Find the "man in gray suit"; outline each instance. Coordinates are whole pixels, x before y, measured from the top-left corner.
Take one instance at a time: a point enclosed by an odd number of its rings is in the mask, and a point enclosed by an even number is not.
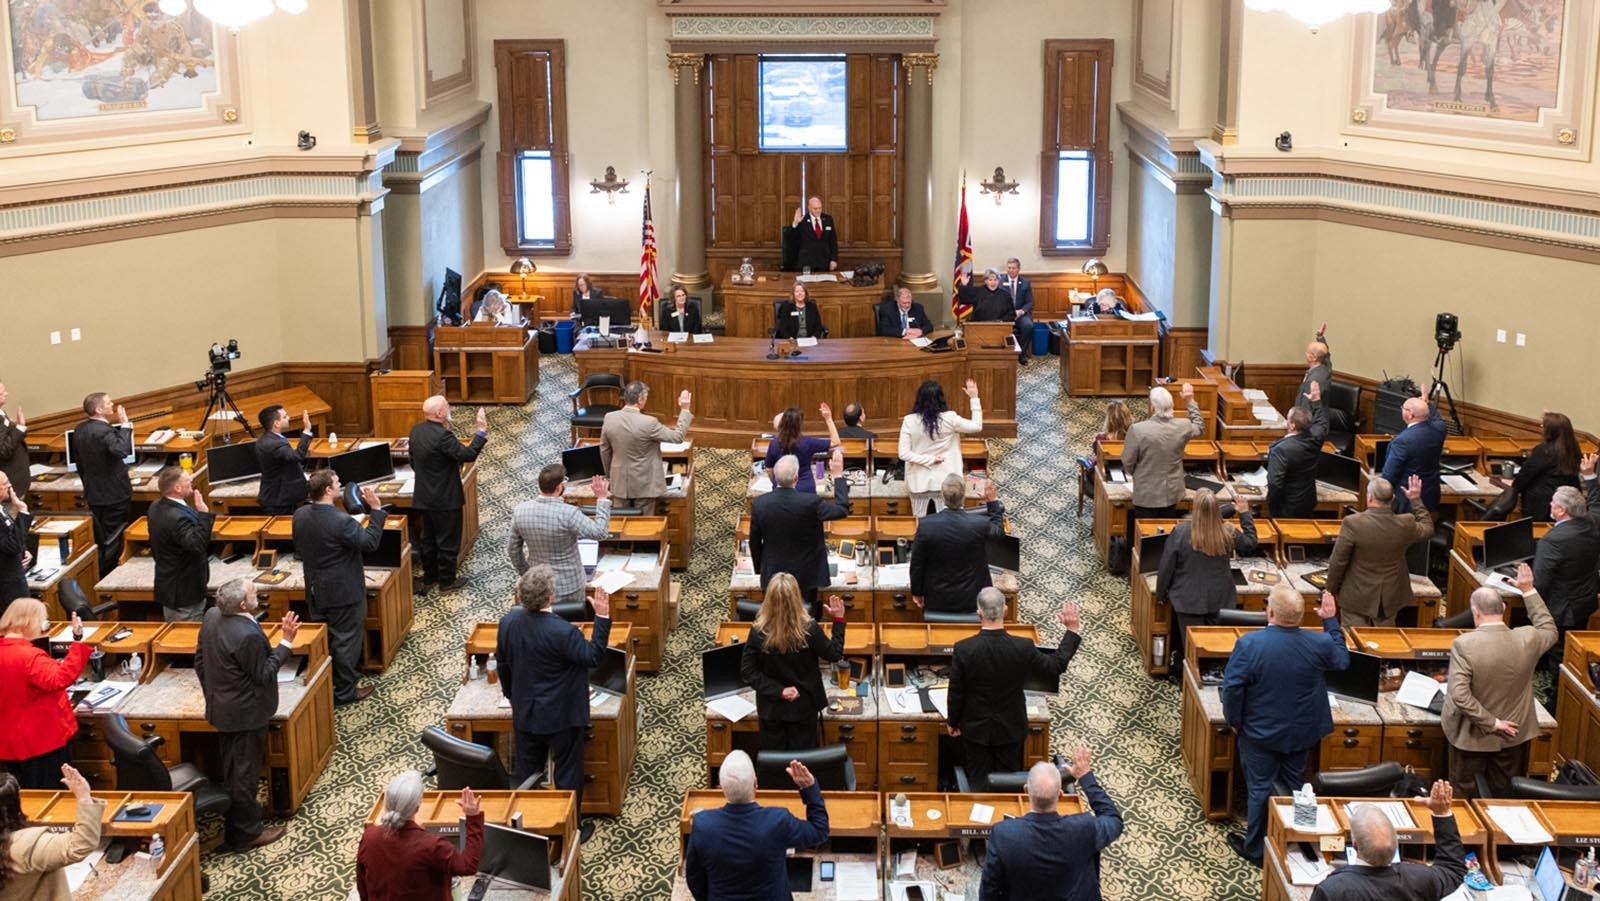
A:
[[[1203,433],[1204,421],[1194,397],[1193,386],[1185,382],[1181,392],[1187,408],[1187,421],[1179,421],[1174,418],[1172,393],[1160,385],[1149,392],[1150,418],[1132,425],[1127,434],[1121,458],[1125,471],[1132,482],[1133,516],[1138,517],[1174,517],[1178,515],[1177,505],[1185,496],[1183,457],[1185,444]]]
[[[677,398],[680,409],[676,430],[669,430],[653,416],[643,411],[648,402],[649,388],[644,382],[634,381],[623,387],[623,408],[606,414],[602,428],[601,445],[602,461],[618,503],[625,507],[638,507],[644,515],[654,515],[657,499],[667,491],[659,446],[663,443],[683,442],[693,417],[690,411],[691,393],[685,388]]]
[[[593,520],[563,500],[567,472],[562,464],[554,463],[544,466],[537,477],[541,496],[521,503],[513,511],[512,528],[508,544],[508,557],[519,575],[527,571],[530,565],[529,559],[550,565],[554,571],[554,603],[559,604],[582,603],[585,599],[586,577],[577,542],[581,539],[600,540],[607,537],[612,503],[610,499],[607,480],[603,475],[591,478],[591,486],[596,502],[596,514]]]
[[[1478,774],[1485,775],[1493,797],[1506,797],[1510,779],[1526,772],[1528,742],[1539,735],[1533,691],[1533,675],[1541,657],[1558,639],[1556,624],[1535,586],[1531,567],[1519,564],[1517,582],[1531,625],[1510,629],[1504,621],[1505,602],[1496,588],[1484,586],[1471,594],[1471,610],[1475,629],[1452,640],[1446,698],[1441,715],[1442,730],[1449,744],[1448,772],[1456,793],[1472,798]]]
[[[1393,513],[1393,487],[1378,475],[1369,480],[1366,493],[1367,509],[1344,518],[1330,560],[1325,590],[1339,600],[1341,625],[1392,627],[1400,610],[1415,603],[1406,553],[1413,543],[1430,538],[1434,528],[1427,508],[1417,502],[1421,495],[1421,479],[1413,474],[1405,492],[1412,502],[1413,513]]]

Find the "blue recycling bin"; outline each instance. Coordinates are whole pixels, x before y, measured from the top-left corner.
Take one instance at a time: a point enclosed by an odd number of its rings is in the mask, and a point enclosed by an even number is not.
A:
[[[574,322],[570,320],[556,322],[555,327],[556,353],[569,354],[573,352],[574,338]]]
[[[1036,322],[1033,327],[1032,340],[1032,354],[1036,356],[1046,356],[1049,351],[1049,327],[1043,323]]]

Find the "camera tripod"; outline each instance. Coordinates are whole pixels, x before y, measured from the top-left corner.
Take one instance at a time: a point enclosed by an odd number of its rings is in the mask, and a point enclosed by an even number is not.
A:
[[[253,429],[227,390],[226,383],[227,377],[225,372],[212,370],[199,385],[210,385],[210,397],[197,429],[205,432],[214,412],[228,411],[251,438],[255,437]],[[224,435],[224,443],[231,443],[231,432]]]
[[[1451,389],[1444,377],[1447,355],[1453,349],[1442,344],[1438,348],[1438,352],[1434,365],[1434,372],[1432,382],[1427,396],[1432,403],[1442,393],[1448,405],[1451,421],[1454,426],[1455,434],[1465,434],[1456,406]]]

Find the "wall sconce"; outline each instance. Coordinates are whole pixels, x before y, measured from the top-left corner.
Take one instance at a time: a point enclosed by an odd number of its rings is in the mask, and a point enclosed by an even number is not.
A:
[[[991,180],[980,181],[981,194],[994,194],[996,206],[1000,205],[1003,194],[1018,194],[1018,189],[1020,182],[1007,180],[1002,167],[997,166]]]
[[[1085,261],[1080,269],[1082,273],[1091,277],[1092,288],[1091,293],[1098,293],[1098,279],[1109,272],[1108,268],[1099,258],[1092,258]]]
[[[608,202],[614,204],[616,193],[628,193],[627,188],[629,183],[627,179],[617,179],[614,167],[606,166],[604,178],[591,180],[591,194],[598,194],[603,191],[607,194]]]
[[[510,273],[521,278],[521,299],[525,301],[527,297],[526,282],[528,275],[538,271],[532,260],[526,257],[522,257],[513,262],[510,268]]]

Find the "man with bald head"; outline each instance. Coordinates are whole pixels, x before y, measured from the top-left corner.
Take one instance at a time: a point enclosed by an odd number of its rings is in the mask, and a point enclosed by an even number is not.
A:
[[[848,480],[844,477],[842,452],[836,447],[829,463],[829,472],[834,488],[832,501],[819,493],[796,491],[799,463],[795,455],[785,455],[779,459],[773,471],[774,489],[752,501],[749,539],[752,563],[759,576],[763,592],[775,574],[786,572],[794,577],[813,617],[822,619],[817,590],[830,582],[824,523],[848,516],[851,510]]]
[[[720,768],[718,781],[728,803],[724,807],[698,811],[692,819],[692,829],[685,852],[685,880],[695,901],[714,899],[763,899],[790,898],[786,868],[787,849],[799,851],[821,846],[829,838],[829,820],[821,791],[811,773],[800,761],[791,761],[786,769],[806,808],[806,820],[800,820],[781,807],[764,807],[754,802],[758,779],[748,753],[737,749],[728,754]]]
[[[1239,758],[1247,784],[1248,827],[1245,834],[1230,833],[1226,839],[1234,852],[1256,866],[1261,866],[1267,819],[1267,802],[1275,784],[1301,786],[1308,752],[1334,729],[1327,697],[1325,672],[1344,670],[1350,662],[1333,595],[1325,592],[1317,613],[1324,629],[1320,633],[1299,628],[1306,608],[1298,592],[1284,582],[1273,587],[1268,600],[1267,627],[1240,636],[1227,662],[1221,694],[1225,719],[1236,734]]]
[[[1558,641],[1556,624],[1535,586],[1531,567],[1519,564],[1517,582],[1531,625],[1510,629],[1505,622],[1505,602],[1497,588],[1483,586],[1472,592],[1470,604],[1475,629],[1452,640],[1446,698],[1441,715],[1442,730],[1449,744],[1448,773],[1455,792],[1467,797],[1474,796],[1477,777],[1484,774],[1493,797],[1505,797],[1512,777],[1526,774],[1528,743],[1539,735],[1533,691],[1533,675],[1542,655]]]
[[[934,328],[922,304],[915,302],[911,290],[903,286],[896,289],[892,301],[881,302],[875,309],[876,334],[881,337],[901,338],[907,340],[918,338]]]
[[[823,204],[818,196],[808,198],[805,208],[796,207],[791,225],[784,230],[786,256],[792,264],[789,268],[807,268],[819,272],[835,271],[838,267],[838,241],[832,216],[822,211]]]
[[[1327,397],[1332,371],[1330,350],[1324,334],[1328,325],[1324,322],[1317,332],[1313,341],[1307,344],[1304,357],[1308,367],[1297,395],[1295,406],[1311,414],[1310,433],[1319,445],[1326,437],[1328,430]]]
[[[1404,402],[1401,413],[1406,426],[1390,443],[1382,474],[1392,485],[1406,485],[1413,475],[1421,479],[1421,504],[1431,511],[1437,510],[1440,502],[1440,465],[1447,429],[1436,408],[1419,396]],[[1415,509],[1415,502],[1409,498],[1399,499],[1396,510],[1403,513]]]
[[[1373,476],[1366,488],[1367,509],[1344,518],[1328,564],[1326,590],[1340,600],[1341,616],[1345,626],[1394,626],[1399,611],[1415,603],[1407,558],[1409,547],[1432,536],[1433,524],[1427,508],[1417,501],[1422,491],[1421,478],[1412,474],[1405,489],[1415,511],[1408,513],[1393,513],[1394,490],[1387,479]]]
[[[1432,865],[1409,861],[1394,862],[1397,840],[1394,824],[1377,804],[1353,804],[1350,815],[1351,836],[1358,860],[1356,864],[1336,869],[1312,891],[1311,901],[1438,901],[1459,889],[1466,872],[1464,851],[1451,807],[1453,795],[1450,784],[1436,779],[1427,802],[1432,818],[1435,853]]]
[[[422,574],[416,585],[417,593],[423,593],[436,584],[446,593],[466,587],[467,579],[457,577],[457,560],[460,549],[465,496],[461,480],[461,464],[476,460],[487,441],[487,420],[483,407],[477,410],[474,435],[470,444],[464,446],[448,426],[451,408],[445,397],[436,394],[423,403],[424,421],[410,429],[409,444],[414,480],[412,535],[422,567]]]
[[[1098,901],[1101,897],[1099,881],[1099,854],[1122,834],[1123,824],[1119,810],[1092,774],[1092,753],[1082,743],[1073,752],[1070,770],[1094,812],[1060,816],[1056,810],[1062,791],[1062,773],[1054,763],[1038,762],[1030,769],[1027,785],[1031,812],[1019,818],[1007,818],[995,825],[989,836],[980,886],[981,901],[1009,899],[1054,898],[1069,901]]]
[[[1592,453],[1581,458],[1580,472],[1588,497],[1570,485],[1556,488],[1549,505],[1552,527],[1536,544],[1533,571],[1534,586],[1546,600],[1561,637],[1545,658],[1545,666],[1553,669],[1561,664],[1565,632],[1572,629],[1584,629],[1597,607],[1597,594],[1600,590],[1600,574],[1596,571],[1600,560],[1600,481],[1595,476],[1600,457]]]

